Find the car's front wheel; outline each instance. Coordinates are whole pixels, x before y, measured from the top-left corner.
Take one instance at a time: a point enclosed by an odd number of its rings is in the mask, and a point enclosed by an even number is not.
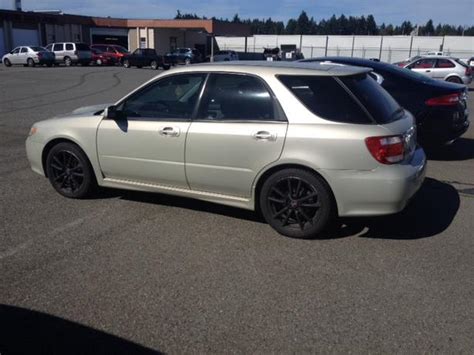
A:
[[[158,69],[158,65],[157,61],[153,60],[150,64],[150,65],[153,70],[157,70]]]
[[[65,66],[69,66],[68,67],[72,65],[72,61],[71,58],[66,56],[64,59],[64,62]]]
[[[74,198],[83,198],[89,196],[96,189],[97,185],[93,170],[87,157],[83,151],[76,144],[64,142],[56,145],[49,151],[46,160],[46,168],[49,180],[55,190],[65,197]]]
[[[124,61],[123,59],[123,66],[126,68],[130,68],[131,65],[130,64],[129,60],[125,59]]]
[[[5,60],[3,61],[5,66],[7,67],[11,67],[12,66],[11,62],[7,59],[3,59]]]
[[[260,195],[260,205],[261,211],[266,221],[279,233],[289,237],[306,239],[316,237],[328,226],[335,215],[335,203],[330,189],[326,182],[317,175],[305,170],[299,169],[285,169],[277,172],[270,176],[263,184]]]
[[[190,65],[191,63],[191,59],[190,58],[186,58],[184,62],[185,65]]]

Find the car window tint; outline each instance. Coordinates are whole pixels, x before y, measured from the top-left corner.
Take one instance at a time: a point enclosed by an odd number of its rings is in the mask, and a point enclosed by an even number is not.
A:
[[[53,51],[62,51],[63,49],[63,44],[54,44],[53,49]]]
[[[20,51],[20,53],[27,53],[28,52],[27,48],[23,47],[22,47]]]
[[[198,115],[198,119],[228,120],[273,120],[275,116],[274,111],[273,101],[270,94],[261,80],[252,76],[233,74],[212,74],[210,78],[199,109]]]
[[[409,66],[410,69],[422,69],[433,68],[433,67],[435,63],[436,59],[426,58],[425,59],[421,59],[417,61]]]
[[[447,59],[438,59],[436,64],[436,68],[451,68],[455,67],[454,63]]]
[[[156,82],[141,90],[130,98],[124,102],[123,109],[128,117],[134,117],[184,119],[190,119],[200,92],[201,87],[206,74],[183,74],[181,75],[175,75],[164,78]]]
[[[137,49],[132,53],[135,55],[141,55],[142,54],[142,50],[141,49]]]
[[[36,46],[32,46],[34,47],[30,47],[31,50],[35,52],[38,52],[45,51],[45,48]]]
[[[356,97],[369,112],[375,121],[380,124],[388,123],[403,117],[404,112],[400,108],[400,106],[387,91],[382,88],[373,78],[365,74],[359,74],[357,75],[345,76],[339,78],[344,84]]]
[[[51,44],[47,46],[46,49],[50,51],[52,51],[52,47],[53,47]]]
[[[333,121],[349,123],[365,124],[372,123],[372,120],[354,99],[350,95],[333,77],[327,76],[296,76],[285,75],[277,77],[309,110],[319,117]]]
[[[12,54],[16,54],[19,53],[20,49],[19,47],[17,48],[15,48],[12,52]]]
[[[68,51],[70,51],[74,50],[74,47],[72,43],[68,43],[65,45],[65,49]]]

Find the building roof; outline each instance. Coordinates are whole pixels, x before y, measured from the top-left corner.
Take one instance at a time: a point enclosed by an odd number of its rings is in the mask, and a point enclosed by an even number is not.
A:
[[[0,19],[3,19],[18,22],[47,22],[55,24],[64,24],[69,23],[87,25],[94,27],[134,28],[139,27],[180,29],[185,30],[203,31],[210,34],[221,36],[251,36],[251,30],[249,25],[228,22],[212,19],[130,19],[103,17],[97,17],[66,14],[57,14],[37,12],[11,11],[13,10],[0,10]]]

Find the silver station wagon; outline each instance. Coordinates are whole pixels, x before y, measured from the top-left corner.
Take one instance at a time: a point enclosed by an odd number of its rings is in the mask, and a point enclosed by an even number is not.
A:
[[[56,191],[69,198],[82,198],[93,193],[97,186],[164,193],[189,197],[261,212],[268,223],[282,235],[300,238],[315,238],[338,216],[365,216],[391,214],[402,210],[421,185],[425,174],[426,159],[423,150],[417,146],[414,120],[411,114],[401,108],[388,93],[369,76],[367,68],[309,63],[224,62],[189,66],[171,70],[157,76],[114,104],[82,108],[68,115],[39,122],[33,125],[25,145],[32,170],[47,177]]]

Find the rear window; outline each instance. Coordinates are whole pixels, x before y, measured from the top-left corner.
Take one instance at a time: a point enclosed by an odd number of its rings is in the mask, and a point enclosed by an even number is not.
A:
[[[84,43],[76,43],[76,50],[81,51],[89,51],[90,49],[89,45],[88,45]]]
[[[381,124],[393,121],[400,118],[402,111],[396,101],[374,80],[366,74],[353,75],[335,78],[330,76],[280,76],[279,79],[308,109],[318,116],[332,121],[359,124],[370,124],[375,122]]]
[[[29,48],[31,49],[31,50],[35,52],[47,51],[46,50],[46,49],[42,47],[34,46],[33,46]]]
[[[403,117],[403,111],[393,97],[374,80],[366,74],[361,74],[357,75],[349,76],[339,78],[344,84],[356,97],[369,112],[375,121],[380,124],[392,122]]]
[[[368,115],[335,78],[328,76],[291,76],[283,75],[278,77],[279,79],[309,110],[319,117],[333,121],[339,122],[359,124],[369,124],[374,122]]]

